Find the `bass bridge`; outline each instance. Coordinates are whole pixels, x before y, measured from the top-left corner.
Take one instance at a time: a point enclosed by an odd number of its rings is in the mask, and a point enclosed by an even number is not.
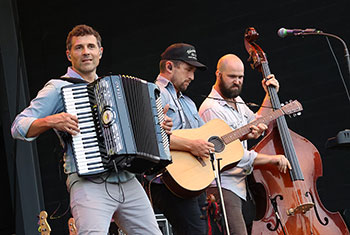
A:
[[[290,216],[294,216],[296,214],[301,213],[299,214],[303,213],[304,214],[312,208],[314,207],[314,203],[310,202],[306,203],[304,203],[299,205],[294,208],[291,208],[287,210],[287,215]]]

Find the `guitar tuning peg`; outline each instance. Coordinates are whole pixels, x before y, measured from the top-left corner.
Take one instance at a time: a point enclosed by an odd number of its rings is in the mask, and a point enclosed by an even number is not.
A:
[[[281,107],[282,107],[286,104],[283,103],[281,103]]]
[[[292,113],[294,114],[288,115],[291,119],[293,117],[294,118],[301,115],[301,112],[296,112],[298,113]]]

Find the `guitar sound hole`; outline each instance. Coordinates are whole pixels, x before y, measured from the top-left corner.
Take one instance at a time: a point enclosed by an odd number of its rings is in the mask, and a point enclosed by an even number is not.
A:
[[[213,143],[214,145],[215,152],[219,153],[223,151],[225,147],[225,145],[221,139],[219,139],[221,138],[217,136],[213,136],[209,138],[208,141],[209,142]]]

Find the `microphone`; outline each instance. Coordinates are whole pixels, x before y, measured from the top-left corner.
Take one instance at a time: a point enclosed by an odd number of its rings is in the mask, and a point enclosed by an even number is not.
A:
[[[290,35],[296,36],[309,34],[310,33],[321,33],[323,32],[315,29],[290,29],[280,28],[277,33],[279,37],[283,38]]]
[[[343,84],[345,88],[347,96],[350,103],[350,95],[348,91],[347,87],[342,75],[341,70],[338,63],[336,58],[333,52],[333,50],[330,43],[328,39],[329,36],[338,40],[343,44],[345,57],[346,58],[347,66],[349,74],[350,76],[350,56],[349,51],[346,44],[344,40],[338,36],[329,33],[325,33],[320,30],[312,29],[304,29],[306,30],[298,29],[290,29],[280,28],[277,33],[279,37],[283,38],[290,35],[298,36],[302,35],[318,35],[325,36],[334,58],[337,64],[340,75],[343,81]]]

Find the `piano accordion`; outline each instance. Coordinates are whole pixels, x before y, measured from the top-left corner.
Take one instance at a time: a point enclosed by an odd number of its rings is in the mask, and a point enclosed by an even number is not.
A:
[[[171,162],[168,137],[161,125],[164,119],[160,91],[156,85],[138,78],[122,75],[102,77],[91,83],[86,83],[74,84],[62,87],[62,94],[66,112],[78,116],[80,133],[72,137],[72,144],[77,172],[80,176],[87,176],[99,174],[112,170],[117,170],[122,169],[134,173],[138,173],[153,174],[158,172]]]

